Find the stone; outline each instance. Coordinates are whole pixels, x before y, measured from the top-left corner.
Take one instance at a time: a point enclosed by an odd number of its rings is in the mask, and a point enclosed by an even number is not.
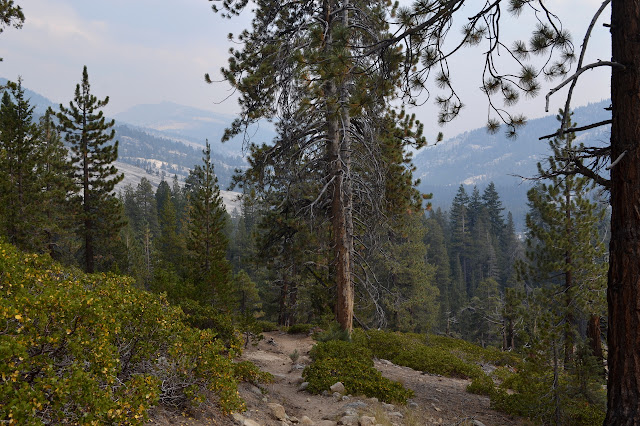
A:
[[[298,363],[291,365],[291,370],[303,370],[305,369],[305,365]]]
[[[262,392],[261,389],[254,385],[250,385],[250,391],[255,394],[258,395],[262,396]]]
[[[342,416],[357,416],[358,414],[356,410],[352,408],[346,408],[343,412]]]
[[[331,395],[337,400],[341,400],[342,396],[342,394],[338,392],[335,392]]]
[[[392,404],[384,403],[383,401],[382,405],[384,409],[388,411],[392,411],[395,410],[395,406]]]
[[[473,419],[472,426],[486,426],[483,423],[478,420]]]
[[[299,423],[299,419],[294,416],[291,416],[287,419],[292,423]]]
[[[438,412],[442,411],[441,409],[434,404],[432,402],[431,406],[432,404],[433,409],[437,411]]]
[[[352,415],[348,416],[344,416],[339,420],[338,424],[348,426],[358,426],[359,419],[357,415]]]
[[[243,424],[244,426],[245,417],[242,415],[238,413],[233,413],[232,416],[235,423],[242,426]]]
[[[367,416],[361,416],[359,420],[359,425],[362,426],[374,426],[378,423],[376,423],[376,419],[375,417]]]
[[[337,422],[336,421],[323,419],[323,420],[320,421],[316,423],[316,426],[336,426],[337,424]]]
[[[368,406],[365,402],[361,401],[355,401],[344,405],[343,409],[344,408],[362,409],[368,407]]]
[[[309,382],[303,382],[299,385],[298,389],[299,391],[303,391],[307,389],[309,385]]]
[[[370,401],[374,404],[378,403],[379,402],[378,398],[374,397],[372,397],[368,400]]]
[[[304,426],[313,426],[314,424],[313,420],[306,416],[302,416],[299,423]]]
[[[342,401],[347,401],[351,398],[350,397],[345,395],[346,396],[342,396]]]
[[[344,394],[345,393],[345,389],[344,385],[340,382],[336,382],[335,384],[330,387],[331,392],[336,393]]]
[[[287,419],[287,416],[284,408],[282,405],[274,403],[269,403],[268,406],[271,411],[271,413],[276,419],[281,420],[283,421]]]
[[[400,412],[396,411],[394,412],[390,412],[386,415],[390,418],[393,422],[393,419],[400,419],[404,418],[403,414]]]
[[[251,419],[249,419],[238,413],[233,413],[232,417],[235,423],[241,426],[261,426],[259,423]]]
[[[417,403],[413,402],[409,402],[408,405],[409,408],[415,409],[419,408],[419,405]]]

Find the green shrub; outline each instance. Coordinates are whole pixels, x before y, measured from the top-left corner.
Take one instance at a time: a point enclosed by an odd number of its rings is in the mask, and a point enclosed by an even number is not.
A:
[[[273,375],[267,372],[261,371],[256,365],[249,361],[242,361],[234,364],[234,375],[238,380],[255,384],[264,383],[272,383],[274,379]]]
[[[339,381],[343,383],[348,394],[362,394],[388,402],[406,403],[407,399],[413,396],[413,392],[404,388],[400,383],[391,381],[383,377],[373,366],[371,351],[367,348],[354,343],[336,340],[317,344],[310,353],[313,360],[312,364],[303,370],[303,376],[309,383],[308,390],[313,393],[319,393],[328,390],[330,386]]]
[[[289,327],[288,326],[287,333],[290,334],[308,334],[314,326],[311,324],[296,324]]]
[[[262,320],[258,320],[257,323],[258,328],[263,332],[267,332],[276,331],[278,330],[278,327],[276,323],[270,321]]]
[[[467,386],[466,390],[470,393],[482,395],[491,396],[496,392],[496,388],[494,382],[490,377],[485,374],[481,375],[473,379],[471,384]]]
[[[184,325],[185,316],[180,309],[170,306],[163,297],[140,291],[132,287],[131,279],[103,274],[87,275],[75,270],[62,268],[45,256],[21,254],[9,244],[0,244],[0,324],[3,330],[0,339],[0,419],[23,425],[73,423],[114,424],[141,424],[146,420],[148,407],[161,403],[187,409],[202,402],[208,393],[213,392],[221,409],[226,412],[243,409],[243,403],[238,394],[229,344],[218,338],[213,330],[197,330]]]

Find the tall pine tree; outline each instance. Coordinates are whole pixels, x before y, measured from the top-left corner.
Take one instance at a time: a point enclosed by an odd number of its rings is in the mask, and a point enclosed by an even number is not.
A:
[[[107,105],[109,100],[108,96],[103,100],[99,100],[91,93],[87,69],[84,65],[82,82],[76,86],[74,98],[67,108],[60,103],[60,111],[57,115],[66,141],[71,146],[71,158],[74,169],[74,181],[76,188],[75,202],[78,233],[83,242],[82,256],[85,272],[94,272],[96,263],[97,246],[112,238],[116,238],[119,230],[123,225],[120,206],[113,192],[115,185],[124,178],[113,164],[117,160],[118,141],[112,144],[115,134],[113,129],[114,121],[106,121],[101,109]]]

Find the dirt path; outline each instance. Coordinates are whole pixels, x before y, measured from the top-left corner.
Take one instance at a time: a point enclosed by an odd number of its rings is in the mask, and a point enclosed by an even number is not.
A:
[[[272,373],[275,377],[274,383],[264,386],[262,391],[251,384],[243,384],[240,389],[241,394],[247,403],[248,409],[244,416],[256,421],[261,425],[281,425],[280,421],[275,420],[267,407],[267,403],[277,403],[285,407],[287,415],[300,419],[306,415],[317,425],[328,425],[340,419],[346,408],[355,406],[359,412],[379,413],[384,411],[382,405],[370,399],[350,397],[346,400],[338,400],[331,396],[312,395],[299,389],[302,370],[310,361],[308,353],[315,342],[308,336],[290,335],[279,332],[264,333],[265,338],[256,346],[247,348],[242,358],[252,361],[264,371]],[[521,425],[526,423],[490,409],[487,397],[467,393],[465,389],[470,381],[427,375],[405,367],[398,366],[384,360],[375,360],[375,367],[380,370],[385,377],[399,381],[415,392],[411,407],[399,407],[395,409],[403,414],[405,418],[393,422],[399,424],[464,424],[463,419],[476,419],[486,426]],[[297,364],[293,364],[290,354],[297,350],[299,357]]]

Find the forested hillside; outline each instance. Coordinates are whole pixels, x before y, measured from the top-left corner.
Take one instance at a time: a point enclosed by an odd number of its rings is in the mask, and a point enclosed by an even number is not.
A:
[[[270,401],[260,384],[287,380],[286,375],[272,376],[242,356],[243,348],[260,343],[266,331],[312,334],[317,341],[303,358],[297,351],[287,354],[301,381],[296,390],[342,402],[357,397],[373,403],[408,405],[405,413],[379,415],[396,424],[412,424],[415,414],[437,409],[437,399],[417,398],[407,383],[388,378],[390,366],[464,381],[464,391],[482,396],[509,421],[559,425],[634,424],[638,423],[637,354],[637,225],[637,141],[616,85],[624,88],[632,114],[640,110],[627,95],[638,89],[623,76],[638,61],[585,64],[569,34],[543,1],[488,2],[474,8],[453,45],[450,38],[464,1],[421,1],[406,7],[386,1],[335,0],[288,2],[229,0],[211,5],[214,13],[247,25],[227,38],[232,44],[221,76],[238,103],[239,111],[222,129],[215,117],[199,117],[203,111],[167,102],[149,110],[135,108],[126,113],[152,130],[117,123],[104,115],[111,99],[90,79],[89,66],[78,67],[78,84],[69,88],[67,101],[57,105],[27,91],[21,78],[0,85],[0,422],[11,424],[143,424],[166,410],[172,417],[204,415],[255,426],[238,391],[241,381],[263,402]],[[488,101],[487,133],[469,132],[449,141],[425,139],[425,123],[412,109],[427,92],[439,106],[438,123],[455,120],[463,107],[448,60],[462,48],[485,44],[482,90]],[[570,107],[573,88],[583,71],[604,66],[614,68],[612,100],[573,111]],[[530,123],[513,109],[520,98],[538,95],[542,82],[561,79],[546,99],[568,85],[568,100],[552,125],[547,117]],[[519,230],[501,185],[508,173],[535,177],[527,188],[524,221]],[[528,40],[502,43],[501,19],[520,20],[524,13],[538,21]],[[14,0],[0,1],[0,31],[26,23],[22,9]],[[424,184],[455,187],[452,203],[444,210],[420,182]],[[219,141],[191,140],[209,134],[234,148],[241,142],[243,157],[215,151]],[[119,163],[137,167],[148,175],[126,183]],[[295,422],[271,403],[272,414],[282,425],[315,423],[318,418]],[[364,414],[343,411],[340,424],[364,424]],[[238,192],[233,213],[225,203],[222,187]],[[614,38],[622,31],[633,32],[615,18],[610,25]],[[478,422],[465,414],[449,417],[461,424]],[[251,130],[266,123],[270,129],[250,139]],[[622,1],[611,5],[615,16],[621,16]],[[516,71],[502,71],[505,56]],[[182,140],[176,132],[178,128],[190,134]],[[263,345],[278,346],[273,337]]]

